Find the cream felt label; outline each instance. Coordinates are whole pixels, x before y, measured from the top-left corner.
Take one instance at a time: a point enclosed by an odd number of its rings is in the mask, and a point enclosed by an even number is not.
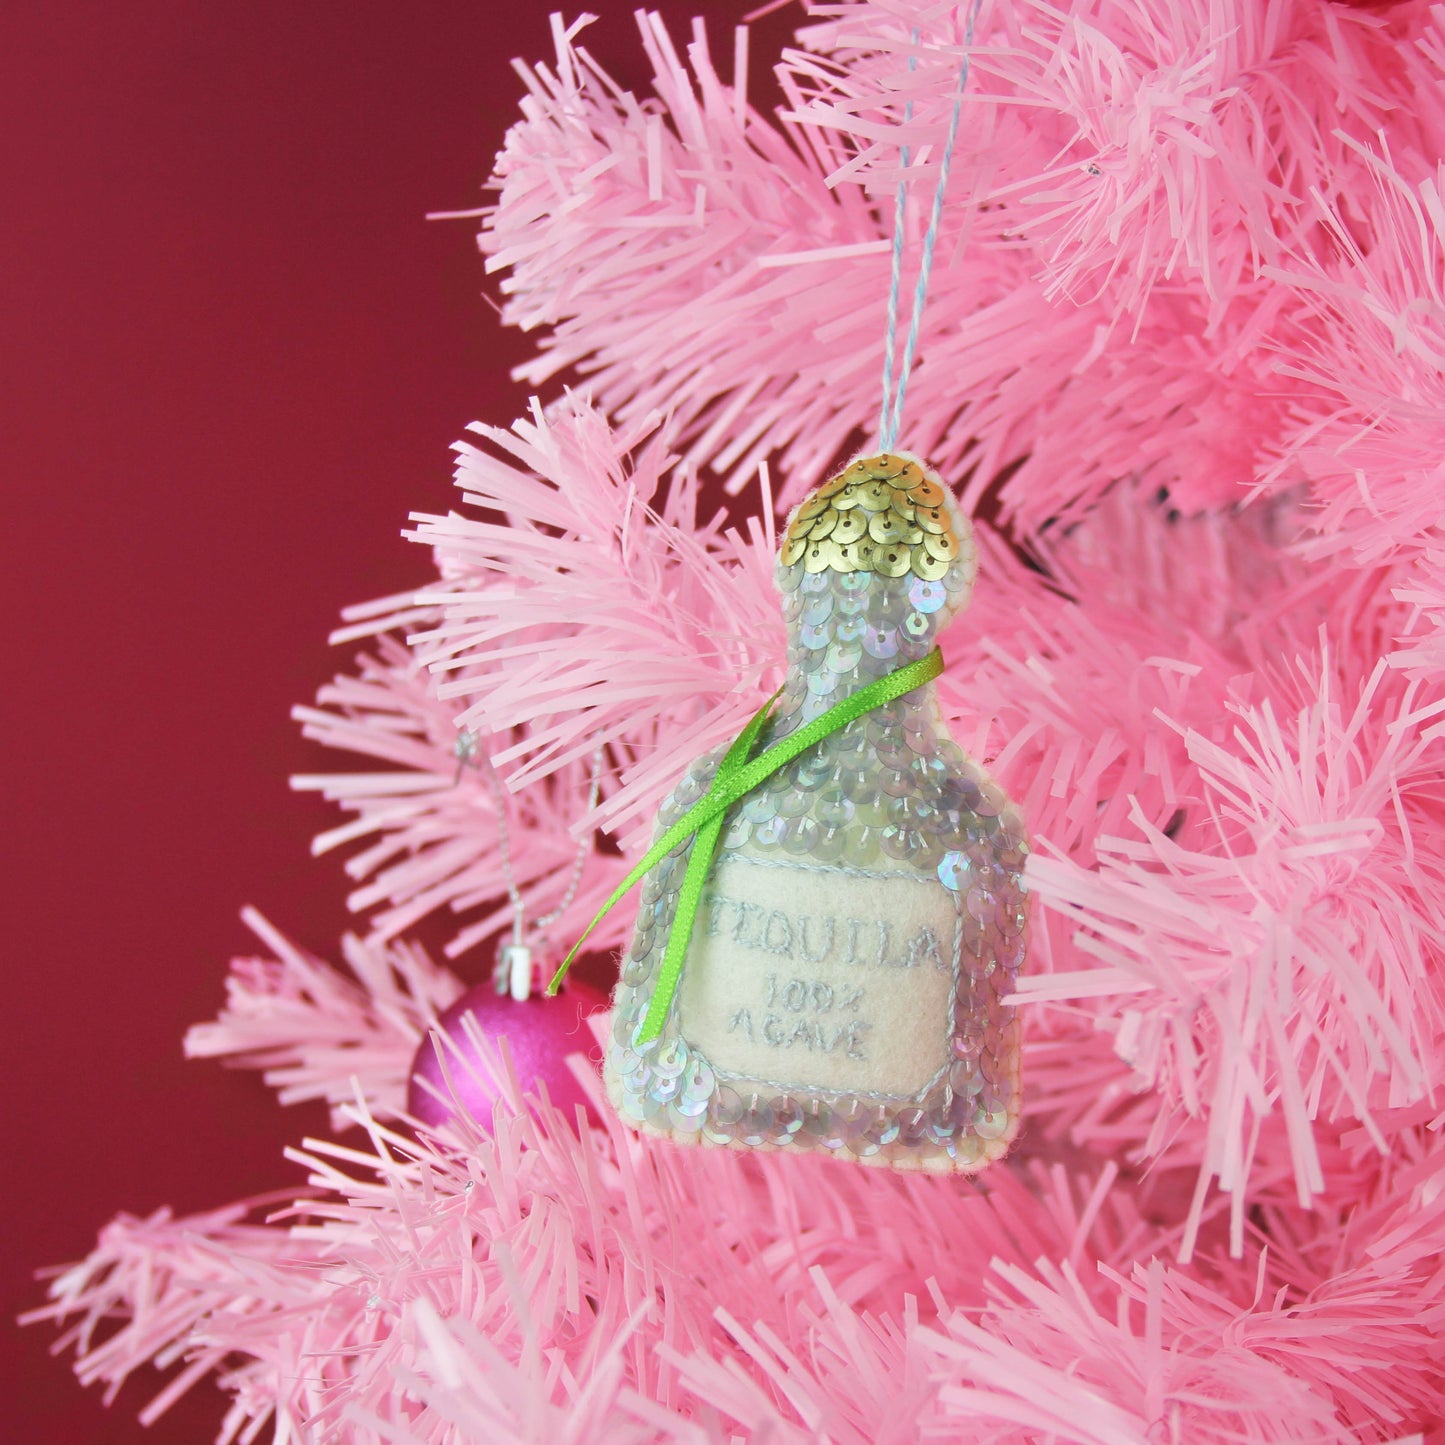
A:
[[[691,1048],[701,1051],[720,1077],[734,1077],[795,1089],[906,1098],[925,1090],[948,1065],[961,936],[957,897],[932,879],[839,868],[773,863],[734,853],[721,857],[712,872],[692,936],[678,996],[680,1032]]]

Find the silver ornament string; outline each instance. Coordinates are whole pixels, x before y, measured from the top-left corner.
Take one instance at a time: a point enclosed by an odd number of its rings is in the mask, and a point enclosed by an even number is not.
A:
[[[510,830],[506,794],[495,768],[488,756],[486,769],[497,810],[499,853],[509,900],[513,909],[513,938],[520,941],[525,909],[513,866],[510,842]],[[591,842],[584,840],[579,846],[562,899],[554,908],[534,919],[533,928],[541,933],[565,913],[574,900],[579,887]],[[603,749],[600,744],[593,753],[590,767],[587,812],[594,811],[599,797]]]
[[[494,979],[498,993],[508,993],[519,1002],[525,1000],[533,992],[533,946],[528,940],[526,905],[514,869],[508,803],[504,787],[489,754],[482,754],[497,817],[498,851],[506,890],[512,911],[511,940],[499,947]],[[592,842],[584,839],[579,845],[563,895],[553,908],[531,920],[531,939],[542,941],[546,929],[565,914],[576,897]],[[459,763],[455,780],[459,781],[462,769],[479,757],[479,738],[473,730],[466,730],[458,735],[454,750]],[[604,746],[600,743],[591,756],[587,813],[593,812],[599,799]]]
[[[967,20],[963,56],[922,251],[909,328],[894,393],[893,376],[903,261],[906,179],[911,150],[905,143],[900,150],[901,169],[896,195],[890,285],[887,307],[879,450],[888,453],[896,446],[907,387],[911,374],[929,286],[947,184],[956,143],[963,97],[967,86],[975,25],[982,0],[975,0]],[[920,29],[912,28],[909,73],[916,71]],[[911,96],[905,104],[905,125],[912,122],[914,106]]]

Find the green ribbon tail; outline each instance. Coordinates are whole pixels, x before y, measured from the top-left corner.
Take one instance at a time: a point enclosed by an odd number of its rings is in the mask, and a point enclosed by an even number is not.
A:
[[[675,996],[693,927],[724,825],[725,813],[720,810],[698,829],[686,866],[658,979],[638,1036],[639,1044],[650,1041],[660,1035]],[[741,765],[747,761],[762,726],[754,728],[750,724],[731,746],[719,764],[712,787],[726,786]],[[762,711],[765,718],[770,712],[775,694]]]
[[[616,904],[658,863],[700,826],[695,817],[709,800],[710,793],[702,799],[658,839],[607,899],[569,951],[546,989],[547,996],[554,996],[586,940]],[[718,771],[736,754],[748,755],[767,721],[773,705],[780,693],[780,688],[763,704],[730,747]],[[717,808],[719,819],[724,808]]]
[[[754,758],[750,756],[779,693],[775,693],[757,712],[724,755],[708,792],[658,838],[605,902],[569,952],[546,990],[553,996],[588,937],[614,906],[661,860],[687,838],[697,834],[687,865],[658,980],[638,1035],[639,1043],[658,1037],[675,995],[705,883],[719,842],[725,812],[749,792],[802,753],[851,722],[938,677],[944,669],[941,651],[936,647],[928,655],[870,683]]]

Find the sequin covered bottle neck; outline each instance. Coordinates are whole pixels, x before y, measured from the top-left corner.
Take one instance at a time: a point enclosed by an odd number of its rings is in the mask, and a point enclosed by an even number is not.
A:
[[[910,576],[891,578],[863,571],[806,573],[799,569],[781,569],[780,579],[784,592],[784,614],[789,636],[787,679],[773,736],[785,736],[869,684],[928,654],[933,647],[950,598],[947,584]],[[901,719],[922,710],[931,688],[904,697],[889,713]]]

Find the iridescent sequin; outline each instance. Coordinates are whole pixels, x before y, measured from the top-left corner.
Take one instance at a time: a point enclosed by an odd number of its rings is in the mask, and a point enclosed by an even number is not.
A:
[[[869,657],[878,660],[888,660],[897,656],[900,646],[900,638],[896,628],[869,623],[861,636],[863,649]]]

